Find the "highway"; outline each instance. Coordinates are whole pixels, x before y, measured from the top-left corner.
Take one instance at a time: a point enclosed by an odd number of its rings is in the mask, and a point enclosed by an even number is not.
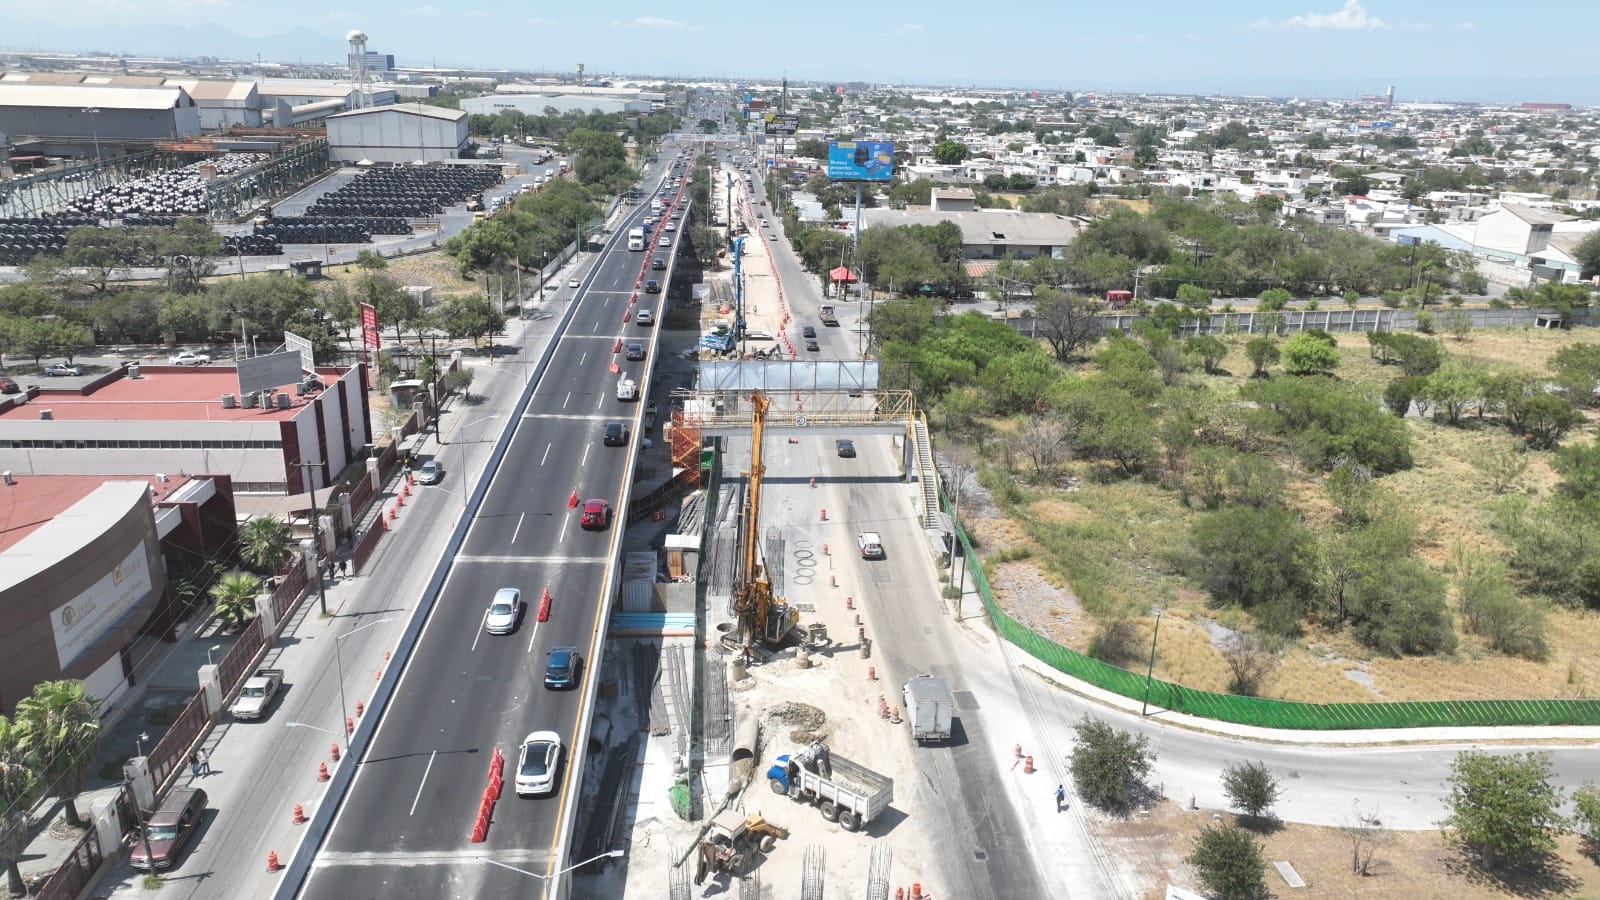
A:
[[[567,862],[559,858],[560,822],[581,793],[582,768],[571,765],[571,737],[579,731],[582,697],[603,648],[595,645],[622,522],[620,512],[606,531],[582,530],[568,498],[601,498],[616,506],[623,492],[631,447],[602,447],[601,432],[607,421],[628,421],[636,442],[644,403],[617,401],[612,363],[643,386],[649,361],[628,361],[614,351],[618,340],[641,342],[654,353],[654,329],[623,321],[637,277],[653,256],[676,253],[677,232],[671,246],[629,253],[624,232],[647,213],[641,205],[620,224],[578,295],[546,369],[537,379],[431,614],[300,895],[309,898],[534,896]],[[540,729],[556,730],[567,747],[554,792],[549,797],[518,798],[513,789],[518,750],[524,735]],[[557,645],[578,645],[586,665],[575,690],[550,692],[541,683],[548,651]],[[506,784],[484,843],[469,842],[494,748],[504,754]],[[520,587],[526,611],[510,635],[491,636],[482,629],[485,610],[496,588]],[[644,183],[655,187],[676,153],[666,147]],[[634,309],[658,309],[662,295],[640,293]],[[553,598],[548,622],[535,621],[544,589]]]

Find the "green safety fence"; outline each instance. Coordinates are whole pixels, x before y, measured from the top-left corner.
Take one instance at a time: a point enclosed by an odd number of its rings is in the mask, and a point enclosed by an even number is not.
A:
[[[1312,703],[1237,696],[1187,688],[1106,664],[1056,643],[1012,618],[997,604],[982,565],[968,567],[993,627],[1008,641],[1053,668],[1069,676],[1126,697],[1141,700],[1148,696],[1149,706],[1209,719],[1270,728],[1316,730],[1399,728],[1449,726],[1600,725],[1600,700],[1482,700],[1350,703]],[[967,534],[958,524],[956,530],[963,553],[969,561],[977,560]],[[948,514],[951,506],[941,490],[941,505]]]

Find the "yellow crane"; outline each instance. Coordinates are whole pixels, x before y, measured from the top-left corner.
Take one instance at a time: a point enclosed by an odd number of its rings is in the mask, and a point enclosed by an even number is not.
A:
[[[761,493],[764,469],[762,448],[765,416],[771,401],[762,393],[754,390],[749,397],[752,408],[751,438],[752,442],[751,461],[742,519],[743,529],[740,560],[740,581],[735,594],[734,609],[739,618],[741,643],[746,646],[756,639],[771,645],[779,645],[798,622],[798,613],[783,600],[775,597],[759,553],[759,520]]]

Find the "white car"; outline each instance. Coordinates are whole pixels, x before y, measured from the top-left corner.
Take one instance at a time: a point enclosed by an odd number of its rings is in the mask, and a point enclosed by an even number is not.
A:
[[[520,590],[515,588],[500,588],[495,594],[485,615],[484,626],[488,634],[509,634],[515,629],[522,610],[522,604],[520,598]]]
[[[581,283],[579,278],[575,277],[569,279],[567,286],[571,289],[578,289]]]
[[[551,793],[555,785],[555,775],[559,767],[562,750],[562,746],[559,735],[552,731],[538,731],[528,734],[521,746],[515,779],[515,789],[518,796],[543,795]]]
[[[863,559],[876,560],[885,558],[885,552],[879,534],[875,532],[863,532],[858,534],[858,546]]]
[[[636,323],[641,326],[649,326],[654,324],[654,316],[651,310],[646,309],[639,311],[635,319]]]
[[[50,365],[45,367],[44,372],[45,376],[78,376],[82,374],[81,369],[77,366],[64,363],[59,363]]]
[[[194,366],[209,365],[212,361],[209,355],[187,351],[182,351],[169,358],[169,364],[184,366]]]

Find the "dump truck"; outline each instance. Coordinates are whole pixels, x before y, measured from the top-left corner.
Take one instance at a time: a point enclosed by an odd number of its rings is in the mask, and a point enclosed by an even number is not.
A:
[[[258,668],[254,674],[247,679],[229,710],[232,717],[239,720],[259,719],[263,716],[272,700],[282,685],[284,673],[281,668]]]
[[[893,780],[842,757],[832,754],[824,743],[817,741],[794,753],[778,756],[767,772],[770,788],[776,794],[789,796],[793,800],[817,805],[824,820],[839,823],[845,830],[854,832],[876,819],[893,801]]]
[[[726,871],[734,875],[741,875],[748,871],[755,861],[757,852],[767,853],[774,849],[777,840],[788,836],[788,830],[769,822],[759,813],[746,815],[735,810],[724,810],[713,818],[700,842],[694,883],[699,886],[709,874]]]
[[[830,305],[821,305],[819,312],[819,317],[821,322],[826,326],[838,326],[839,324],[834,306]]]
[[[951,736],[954,698],[944,679],[928,674],[922,674],[913,677],[903,685],[904,706],[911,733],[915,741],[922,743],[948,740]]]

